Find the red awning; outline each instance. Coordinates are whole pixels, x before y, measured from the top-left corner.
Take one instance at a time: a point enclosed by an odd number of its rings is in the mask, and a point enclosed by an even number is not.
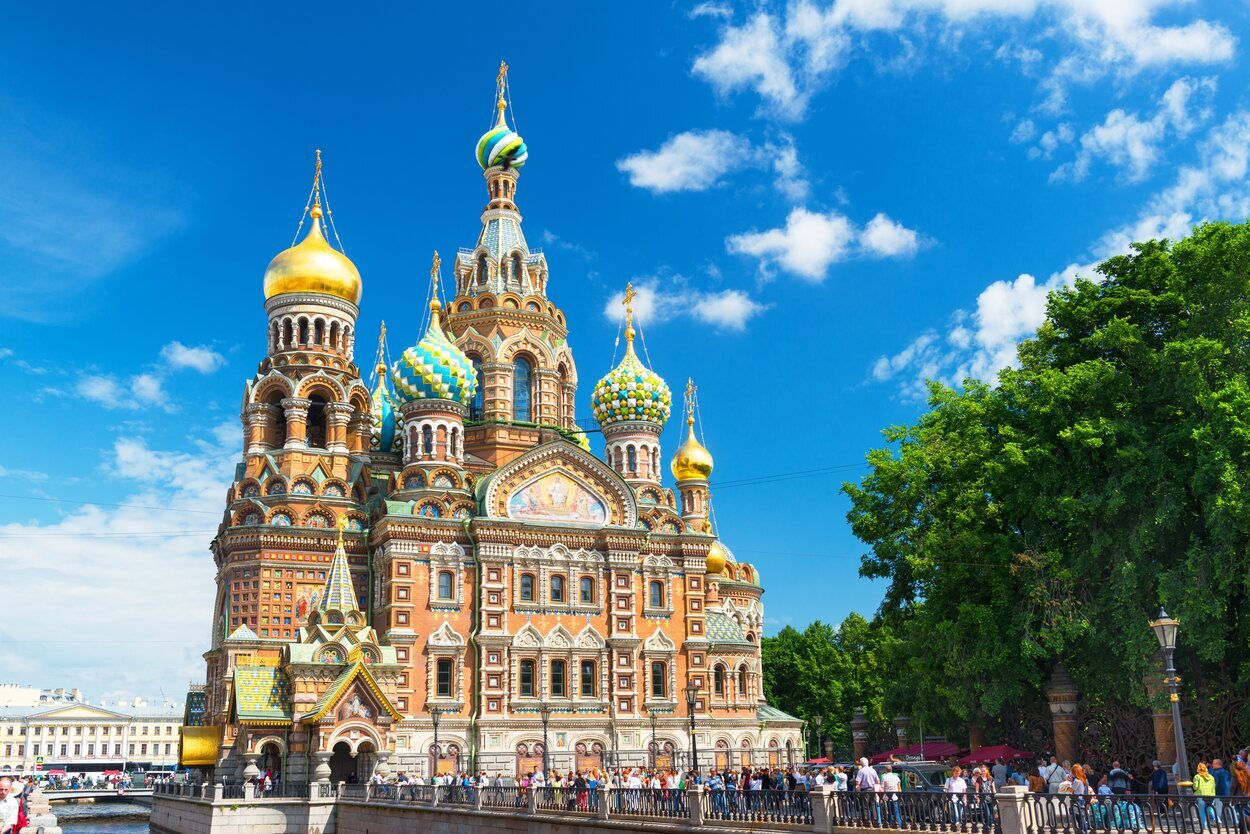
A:
[[[822,757],[813,759],[807,761],[806,764],[813,765],[823,765],[832,764],[832,760],[826,757]]]
[[[105,776],[116,775],[123,775],[121,770],[112,769],[110,770],[104,770],[101,774]]]
[[[924,742],[923,749],[919,743],[911,744],[880,753],[870,758],[871,764],[877,764],[889,761],[896,758],[902,760],[910,759],[915,760],[944,760],[957,755],[962,752],[957,745],[944,741]]]
[[[66,775],[66,771],[63,769],[51,769],[45,772],[48,775]]]
[[[991,763],[999,759],[1007,760],[1030,759],[1035,755],[1031,752],[1017,749],[1007,745],[993,745],[979,748],[959,759],[960,764],[968,764]]]

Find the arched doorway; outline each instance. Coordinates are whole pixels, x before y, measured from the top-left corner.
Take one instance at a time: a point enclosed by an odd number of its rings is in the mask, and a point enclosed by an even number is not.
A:
[[[262,772],[269,772],[276,785],[285,779],[284,764],[281,748],[277,742],[270,741],[263,744],[260,750],[260,758],[257,765]]]
[[[341,782],[356,783],[356,761],[347,742],[341,741],[334,745],[330,761],[331,777],[331,784],[337,784]]]
[[[372,742],[363,740],[358,747],[356,758],[355,781],[360,784],[365,784],[373,774],[377,761],[376,751]]]

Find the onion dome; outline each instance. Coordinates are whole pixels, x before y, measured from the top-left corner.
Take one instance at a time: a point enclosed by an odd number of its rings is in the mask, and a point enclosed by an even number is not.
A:
[[[527,157],[527,149],[523,138],[508,126],[506,116],[507,64],[502,62],[497,79],[497,102],[498,118],[497,123],[478,140],[475,155],[480,166],[484,169],[499,166],[520,168],[525,164]]]
[[[635,333],[632,322],[632,300],[635,294],[630,284],[625,293],[626,317],[626,353],[621,363],[598,382],[592,394],[591,403],[593,413],[601,427],[621,422],[640,421],[663,424],[671,413],[671,392],[666,382],[657,374],[645,366],[635,353],[633,344]]]
[[[440,319],[441,305],[437,297],[437,274],[440,262],[436,251],[431,272],[435,289],[434,298],[430,303],[431,321],[426,333],[417,344],[405,350],[398,361],[392,366],[392,380],[395,386],[397,399],[402,403],[423,399],[440,399],[454,401],[467,407],[476,392],[476,376],[470,359],[448,339],[442,328]]]
[[[377,366],[377,382],[372,395],[372,417],[370,449],[376,451],[396,451],[402,438],[397,433],[396,407],[387,385],[388,372],[385,363],[379,362]]]
[[[724,570],[727,560],[725,548],[717,541],[713,541],[706,557],[706,574],[721,574]]]
[[[265,270],[263,286],[266,299],[285,293],[319,293],[334,296],[358,305],[362,294],[361,276],[352,262],[341,252],[332,247],[325,237],[321,220],[323,216],[321,205],[321,164],[319,151],[314,185],[315,199],[311,212],[312,223],[304,240],[276,255]]]
[[[708,480],[713,469],[713,459],[711,454],[695,437],[693,411],[687,414],[688,435],[686,439],[676,452],[670,463],[671,471],[678,482],[690,480]]]

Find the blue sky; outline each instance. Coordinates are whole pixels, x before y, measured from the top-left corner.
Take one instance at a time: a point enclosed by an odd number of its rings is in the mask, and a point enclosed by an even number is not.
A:
[[[771,628],[875,610],[882,589],[855,576],[862,547],[849,533],[839,482],[854,477],[885,426],[915,419],[923,379],[992,378],[1041,320],[1046,293],[1140,237],[1180,235],[1203,218],[1246,218],[1250,107],[1246,99],[1246,5],[1156,0],[807,0],[791,3],[638,3],[627,13],[599,4],[538,4],[495,24],[469,11],[306,3],[129,9],[125,6],[14,7],[0,36],[0,382],[8,394],[0,468],[0,549],[12,589],[0,627],[0,666],[7,681],[82,687],[91,695],[176,693],[202,674],[213,593],[209,542],[242,441],[237,418],[243,383],[265,351],[261,273],[294,234],[319,146],[337,227],[365,282],[359,359],[367,365],[379,319],[386,318],[395,351],[417,338],[430,253],[473,244],[485,193],[472,148],[491,118],[494,72],[501,57],[510,62],[516,118],[531,152],[517,192],[530,245],[544,247],[551,265],[550,294],[567,312],[580,375],[579,412],[587,413],[590,386],[612,363],[617,296],[627,280],[639,286],[648,355],[676,390],[691,375],[699,385],[707,443],[716,457],[716,510],[725,542],[762,571]],[[677,445],[677,418],[663,439],[668,453]]]

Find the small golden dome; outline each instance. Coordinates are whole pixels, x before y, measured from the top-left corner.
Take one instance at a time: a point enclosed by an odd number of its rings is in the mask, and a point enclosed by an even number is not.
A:
[[[695,437],[692,417],[688,417],[688,435],[685,441],[675,454],[671,462],[671,471],[678,482],[697,479],[708,480],[713,469],[713,459],[711,454]]]
[[[710,575],[715,575],[723,573],[725,569],[727,561],[727,555],[723,546],[717,541],[713,541],[709,549],[706,559],[706,573]]]
[[[321,293],[335,296],[358,305],[362,294],[362,282],[358,270],[346,256],[332,247],[324,237],[321,222],[322,213],[319,205],[315,205],[311,212],[312,221],[309,232],[303,240],[274,257],[264,274],[264,292],[266,299],[285,293]]]

